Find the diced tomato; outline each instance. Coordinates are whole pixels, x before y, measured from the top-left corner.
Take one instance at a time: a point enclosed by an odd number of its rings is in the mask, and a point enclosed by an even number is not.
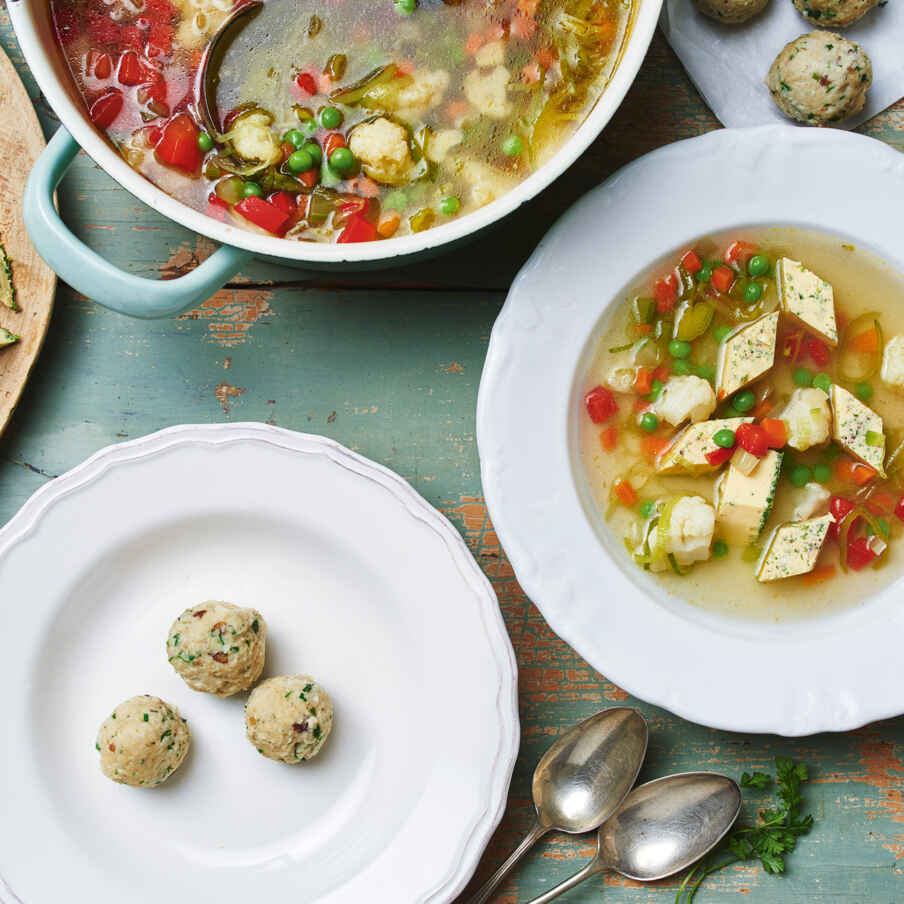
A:
[[[750,243],[738,240],[729,244],[724,253],[723,259],[726,264],[736,263],[745,267],[749,258],[756,252],[756,246]]]
[[[357,197],[349,197],[348,199],[341,202],[338,209],[344,215],[348,216],[354,214],[366,215],[371,204],[367,198]]]
[[[735,450],[735,446],[728,448],[719,447],[709,452],[705,453],[705,457],[708,463],[714,467],[719,467],[731,458]]]
[[[171,119],[164,127],[160,139],[155,148],[156,155],[160,161],[189,173],[194,173],[199,167],[202,156],[198,143],[199,130],[187,113],[180,113]]]
[[[841,482],[852,482],[859,486],[864,486],[877,476],[877,472],[872,468],[859,462],[855,462],[845,459],[840,459],[835,466],[835,475]]]
[[[621,478],[617,478],[613,485],[613,491],[619,502],[628,507],[635,505],[638,500],[638,496],[630,482]]]
[[[668,379],[670,374],[670,370],[667,364],[659,364],[653,371],[653,379],[665,383]]]
[[[92,50],[87,54],[86,69],[87,74],[99,80],[106,80],[112,75],[112,62],[111,58],[108,54]]]
[[[831,357],[831,353],[827,345],[814,337],[807,337],[805,341],[805,345],[807,353],[817,366],[823,367],[829,363]]]
[[[784,421],[777,418],[765,418],[761,421],[760,426],[766,434],[769,447],[775,449],[780,449],[787,443],[787,429]]]
[[[633,385],[634,392],[640,395],[646,395],[650,392],[652,387],[653,375],[649,368],[640,365],[637,369]]]
[[[618,441],[618,429],[615,425],[611,425],[600,431],[600,441],[602,449],[608,452],[614,450]]]
[[[673,273],[667,274],[667,276],[657,280],[654,284],[653,293],[657,306],[658,313],[667,313],[672,311],[677,300],[678,282],[677,276]]]
[[[89,116],[93,123],[99,128],[105,129],[112,125],[118,116],[123,106],[123,95],[117,88],[109,88],[100,95],[90,107]]]
[[[618,405],[614,395],[608,388],[598,385],[586,393],[584,399],[585,408],[592,422],[598,424],[606,421],[618,412]]]
[[[288,192],[278,191],[268,197],[269,203],[280,209],[289,216],[293,216],[297,209],[296,201]]]
[[[856,571],[860,571],[872,562],[878,556],[869,545],[869,538],[861,536],[850,539],[848,544],[846,561],[848,566]]]
[[[829,527],[828,536],[833,539],[838,539],[841,523],[844,519],[855,507],[854,503],[843,497],[833,496],[830,501],[829,507],[829,511],[835,520]]]
[[[352,214],[337,238],[337,243],[353,243],[371,241],[376,239],[378,234],[375,226],[363,217],[358,214]]]
[[[235,210],[252,223],[273,234],[278,234],[286,224],[290,217],[280,208],[261,198],[252,195],[243,199],[235,206]]]
[[[766,455],[769,449],[769,435],[762,426],[750,423],[743,423],[735,429],[735,436],[737,444],[743,449],[756,457],[761,458]]]
[[[307,72],[301,72],[295,77],[295,82],[299,89],[307,95],[312,96],[317,94],[317,83],[313,76]]]
[[[903,522],[904,522],[904,496],[898,502],[894,510],[894,513],[897,518]]]
[[[138,85],[143,79],[143,73],[141,64],[137,52],[130,50],[123,53],[120,57],[117,72],[117,79],[123,86],[131,86]]]
[[[150,102],[154,102],[158,104],[164,104],[167,98],[167,87],[165,82],[162,77],[155,73],[156,77],[151,81],[140,86],[137,93],[137,98],[139,103],[146,104]]]
[[[712,272],[711,283],[717,291],[723,294],[728,293],[735,278],[735,274],[733,270],[727,266],[721,265]]]
[[[334,150],[346,146],[345,138],[339,133],[335,132],[330,132],[324,140],[323,149],[324,156],[328,161]]]
[[[315,187],[319,179],[319,174],[316,168],[313,168],[297,175],[298,180],[304,185],[309,188]]]
[[[208,203],[212,206],[227,210],[229,209],[229,204],[218,196],[215,192],[210,192],[208,196]]]
[[[670,443],[669,437],[650,435],[645,437],[642,442],[642,446],[645,457],[650,461],[654,462]]]
[[[693,250],[690,250],[685,253],[681,259],[681,264],[688,273],[692,275],[698,272],[702,269],[702,261],[698,254]]]
[[[808,585],[813,585],[822,583],[834,577],[836,573],[836,569],[834,565],[828,564],[816,568],[809,573],[803,576],[803,582]]]

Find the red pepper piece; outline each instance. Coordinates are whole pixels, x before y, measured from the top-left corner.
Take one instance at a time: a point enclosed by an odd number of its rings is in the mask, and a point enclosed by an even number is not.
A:
[[[123,53],[120,57],[117,72],[117,79],[123,86],[132,86],[137,85],[143,81],[144,75],[138,55],[135,51],[130,50]]]
[[[805,346],[806,350],[810,357],[818,366],[823,367],[829,363],[831,355],[829,348],[821,341],[813,337],[807,337]]]
[[[756,457],[761,458],[767,454],[770,446],[770,437],[766,430],[761,426],[749,423],[743,423],[737,427],[735,434],[737,445]]]
[[[306,72],[302,72],[297,75],[295,80],[298,87],[307,94],[312,96],[318,94],[318,89],[317,82],[311,74]]]
[[[677,299],[678,281],[677,277],[673,272],[664,277],[654,282],[653,293],[659,313],[667,313],[673,310]]]
[[[372,241],[377,238],[376,226],[358,214],[352,214],[337,239],[337,243],[352,243]]]
[[[592,422],[597,424],[605,422],[618,411],[618,405],[613,393],[605,387],[599,385],[586,393],[584,399],[585,408]]]
[[[736,448],[733,446],[729,448],[718,447],[710,452],[705,453],[705,457],[708,463],[714,467],[719,467],[731,458]]]
[[[855,504],[843,497],[833,496],[830,501],[829,507],[829,511],[835,519],[835,523],[829,525],[828,536],[833,539],[838,539],[840,530],[841,523],[848,514],[855,508]]]
[[[688,273],[692,275],[698,272],[702,269],[702,261],[698,254],[693,250],[690,250],[685,253],[681,259],[681,264]]]
[[[94,124],[99,128],[105,129],[112,125],[122,109],[123,103],[123,96],[117,88],[109,88],[90,106],[89,116]]]
[[[847,559],[847,565],[851,568],[857,571],[861,570],[871,563],[877,556],[870,546],[868,538],[860,536],[852,539],[848,542]]]
[[[273,234],[278,234],[289,219],[289,215],[278,207],[263,199],[252,195],[243,199],[235,206],[235,210],[252,223]]]
[[[727,266],[722,265],[712,272],[711,282],[715,289],[722,294],[728,293],[735,278],[735,273]]]
[[[187,113],[180,113],[171,119],[164,127],[159,141],[156,145],[155,152],[160,161],[189,173],[194,173],[199,167],[202,156],[198,143],[199,131]]]

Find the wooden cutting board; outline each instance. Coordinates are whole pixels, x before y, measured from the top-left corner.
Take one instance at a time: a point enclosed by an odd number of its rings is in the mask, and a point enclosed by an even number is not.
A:
[[[0,434],[8,423],[43,344],[51,315],[57,276],[39,257],[30,243],[22,221],[22,200],[27,178],[34,162],[45,146],[43,135],[28,94],[5,53],[0,49],[0,149],[0,239],[12,261],[13,277],[19,310],[11,311],[0,303],[0,325],[22,337],[18,343],[0,350]]]

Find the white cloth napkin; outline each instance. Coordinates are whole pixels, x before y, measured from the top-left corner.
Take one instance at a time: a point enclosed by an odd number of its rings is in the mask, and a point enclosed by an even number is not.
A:
[[[719,120],[728,128],[789,121],[777,108],[763,82],[773,60],[786,43],[817,28],[799,14],[790,0],[771,0],[766,10],[748,22],[740,25],[722,25],[701,14],[690,0],[665,0],[660,23],[666,37],[687,70],[692,80]],[[871,58],[873,66],[873,81],[864,110],[839,125],[843,128],[854,128],[904,96],[904,0],[890,0],[886,5],[875,8],[856,24],[845,29],[837,29],[842,35],[861,45]]]

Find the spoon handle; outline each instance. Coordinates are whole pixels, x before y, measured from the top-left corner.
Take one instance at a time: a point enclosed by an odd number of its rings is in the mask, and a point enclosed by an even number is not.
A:
[[[469,904],[485,904],[492,896],[501,882],[538,840],[548,833],[550,828],[537,821],[519,845],[470,900]]]
[[[528,904],[546,904],[582,882],[586,879],[595,874],[608,871],[597,858],[595,858],[578,872],[554,887],[543,894],[526,903]]]

